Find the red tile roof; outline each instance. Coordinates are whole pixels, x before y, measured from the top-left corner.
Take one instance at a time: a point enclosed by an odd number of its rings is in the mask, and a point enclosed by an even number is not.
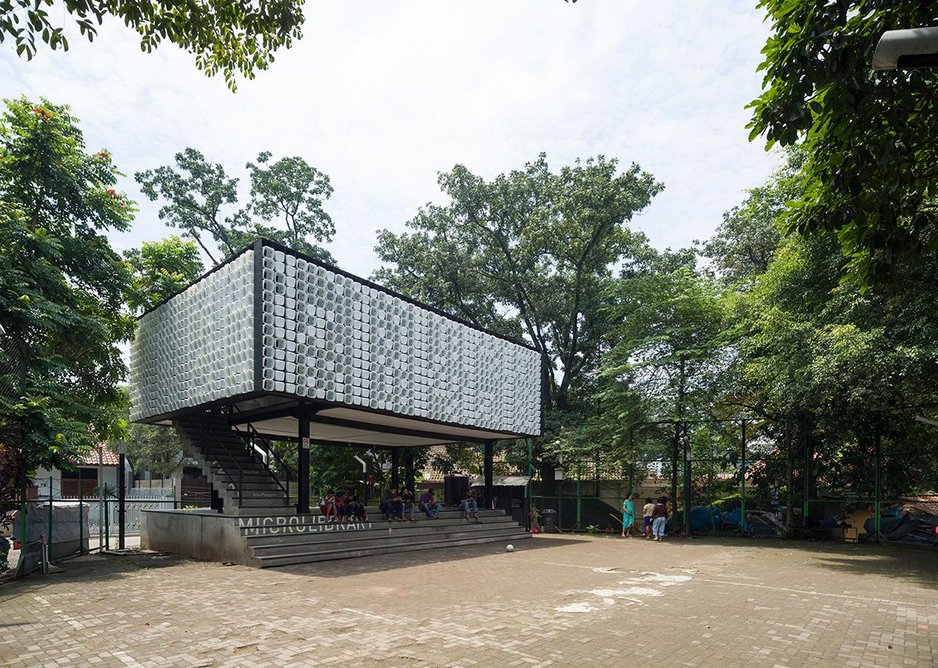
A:
[[[98,466],[100,462],[105,466],[119,466],[119,458],[118,454],[109,449],[106,444],[102,444],[97,447],[78,459],[77,465],[82,466]],[[99,452],[101,453],[99,460]]]

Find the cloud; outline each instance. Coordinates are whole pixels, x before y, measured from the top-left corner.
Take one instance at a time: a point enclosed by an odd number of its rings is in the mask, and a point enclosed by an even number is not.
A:
[[[24,94],[72,104],[91,148],[108,147],[128,176],[121,185],[143,205],[133,232],[114,236],[115,245],[126,248],[169,233],[157,220],[157,206],[143,200],[131,173],[171,162],[175,152],[192,145],[239,176],[260,150],[303,157],[330,176],[336,192],[327,205],[338,230],[330,249],[344,268],[366,276],[378,265],[372,250],[377,228],[400,229],[424,202],[439,199],[435,176],[458,162],[487,177],[520,167],[544,150],[554,166],[601,153],[627,164],[637,162],[665,183],[666,189],[635,222],[659,246],[681,246],[710,235],[726,209],[741,201],[744,189],[760,183],[777,163],[758,143],[747,142],[745,105],[760,92],[756,69],[767,31],[758,12],[736,3],[645,3],[621,0],[578,2],[519,0],[509,3],[372,2],[307,4],[304,37],[292,50],[279,53],[272,67],[230,94],[221,79],[207,79],[195,69],[193,57],[166,43],[152,54],[141,54],[135,34],[115,22],[106,22],[93,45],[74,35],[69,53],[42,52],[31,63],[17,59],[7,44],[0,51],[0,69],[6,97]]]

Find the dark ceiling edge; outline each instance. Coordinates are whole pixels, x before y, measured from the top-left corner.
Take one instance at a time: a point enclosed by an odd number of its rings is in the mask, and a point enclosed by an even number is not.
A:
[[[186,407],[132,421],[136,423],[151,424],[195,415],[233,404],[263,397],[276,397],[296,402],[293,407],[279,403],[274,410],[267,412],[275,417],[282,417],[300,409],[300,402],[309,403],[308,399],[290,394],[255,390],[191,407]],[[337,409],[346,409],[371,414],[408,420],[431,427],[438,426],[479,431],[488,431],[507,435],[501,440],[536,438],[543,434],[543,430],[538,434],[489,430],[478,426],[432,419],[414,415],[408,415],[364,406],[341,403],[329,403],[319,400],[311,401],[322,410]],[[264,409],[259,409],[250,416],[258,422],[264,419]],[[374,430],[369,422],[361,422],[365,430]],[[481,442],[487,439],[474,439],[473,442]],[[461,440],[458,436],[452,442]],[[233,418],[238,413],[231,413]]]

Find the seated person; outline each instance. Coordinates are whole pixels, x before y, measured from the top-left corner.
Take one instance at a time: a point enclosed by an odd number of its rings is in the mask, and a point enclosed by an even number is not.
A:
[[[348,513],[346,507],[347,499],[345,494],[337,494],[335,500],[336,509],[336,513],[340,521],[347,521],[347,517]]]
[[[470,488],[460,505],[460,507],[464,514],[464,519],[474,518],[477,522],[481,521],[478,514],[478,507],[474,496]]]
[[[365,506],[358,501],[356,495],[350,491],[347,496],[345,505],[347,516],[350,520],[367,521],[367,512]]]
[[[434,493],[432,489],[428,489],[420,497],[418,508],[425,513],[428,519],[438,519],[441,509],[441,505],[435,501]]]
[[[388,489],[385,499],[380,506],[383,516],[386,521],[402,521],[403,517],[403,505],[401,496],[396,486]]]
[[[406,487],[401,491],[402,511],[402,519],[407,519],[410,521],[415,521],[414,514],[414,502],[415,496],[413,491]]]
[[[320,509],[322,513],[327,519],[331,517],[337,522],[338,518],[335,495],[333,491],[329,491],[322,499],[320,505]]]

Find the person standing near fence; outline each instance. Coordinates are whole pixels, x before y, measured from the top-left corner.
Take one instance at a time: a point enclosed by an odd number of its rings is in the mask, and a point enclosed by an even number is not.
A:
[[[654,499],[650,497],[645,499],[645,503],[643,507],[643,521],[642,530],[640,535],[648,539],[652,539],[652,515],[655,505]]]
[[[668,517],[667,505],[668,501],[667,497],[663,496],[658,498],[656,503],[652,512],[652,531],[655,541],[661,541],[665,534],[665,529]]]
[[[623,516],[622,521],[622,537],[626,537],[631,538],[631,533],[634,526],[635,518],[635,513],[634,500],[637,496],[633,493],[623,500],[622,507]]]

